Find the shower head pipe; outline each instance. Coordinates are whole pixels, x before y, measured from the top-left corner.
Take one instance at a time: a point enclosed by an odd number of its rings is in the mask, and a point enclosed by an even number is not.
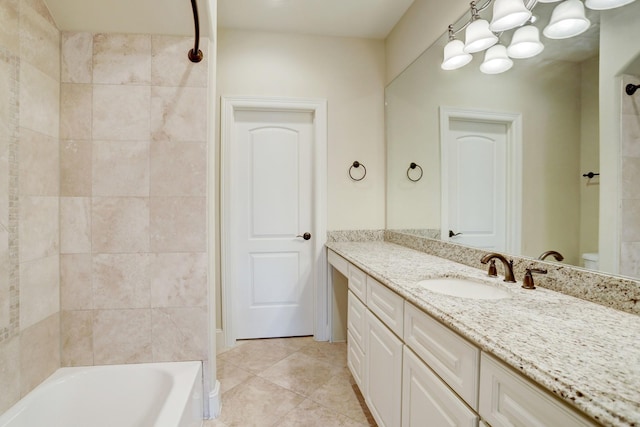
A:
[[[640,85],[628,84],[625,89],[625,92],[630,96],[635,94],[636,90],[640,89]]]
[[[196,63],[200,62],[203,58],[203,54],[199,47],[200,32],[199,25],[199,19],[197,5],[196,0],[191,0],[192,10],[193,10],[195,33],[195,39],[194,48],[188,51],[188,57],[190,61]]]

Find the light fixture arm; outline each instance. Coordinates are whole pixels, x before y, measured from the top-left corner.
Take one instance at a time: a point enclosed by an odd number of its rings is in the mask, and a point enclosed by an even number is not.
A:
[[[476,8],[476,1],[470,1],[471,18],[457,30],[453,30],[453,24],[449,25],[449,38],[451,41],[451,37],[454,36],[463,31],[474,21],[479,18],[479,13],[483,11],[489,7],[494,0],[488,0],[481,6]],[[537,1],[533,0],[531,1]]]

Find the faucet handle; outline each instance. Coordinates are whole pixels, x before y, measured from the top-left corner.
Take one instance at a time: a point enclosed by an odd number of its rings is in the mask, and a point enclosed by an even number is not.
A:
[[[533,278],[532,273],[543,274],[547,274],[547,270],[544,269],[528,268],[527,267],[523,281],[522,288],[527,289],[535,289],[534,279]]]
[[[495,259],[490,260],[490,264],[488,270],[488,275],[494,277],[498,276],[497,275],[497,270],[496,266]]]

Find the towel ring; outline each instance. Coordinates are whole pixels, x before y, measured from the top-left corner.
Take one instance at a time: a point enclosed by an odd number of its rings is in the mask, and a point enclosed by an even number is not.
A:
[[[407,170],[407,177],[410,181],[415,182],[417,182],[422,178],[423,174],[423,170],[421,166],[413,162],[411,162],[409,167]],[[415,169],[418,168],[419,170],[419,176],[415,179],[411,178],[410,173],[411,170]]]
[[[367,170],[366,172],[366,167],[361,163],[357,161],[354,161],[348,172],[351,179],[355,181],[359,181],[363,180],[366,176]],[[352,169],[356,168],[356,169],[360,167],[361,165],[364,171],[363,175],[359,178],[355,178],[352,174]]]

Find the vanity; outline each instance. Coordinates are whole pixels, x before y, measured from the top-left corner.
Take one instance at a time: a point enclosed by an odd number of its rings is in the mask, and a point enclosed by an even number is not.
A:
[[[492,278],[484,271],[386,241],[329,242],[327,257],[330,267],[348,280],[347,329],[348,366],[379,426],[395,427],[456,425],[461,426],[589,426],[596,425],[627,426],[640,425],[640,317],[540,287],[533,290],[522,289],[521,276],[518,283],[503,283],[502,277]],[[482,290],[473,298],[448,295],[427,289],[422,280],[444,278],[483,284],[499,290],[496,296],[487,296]]]

